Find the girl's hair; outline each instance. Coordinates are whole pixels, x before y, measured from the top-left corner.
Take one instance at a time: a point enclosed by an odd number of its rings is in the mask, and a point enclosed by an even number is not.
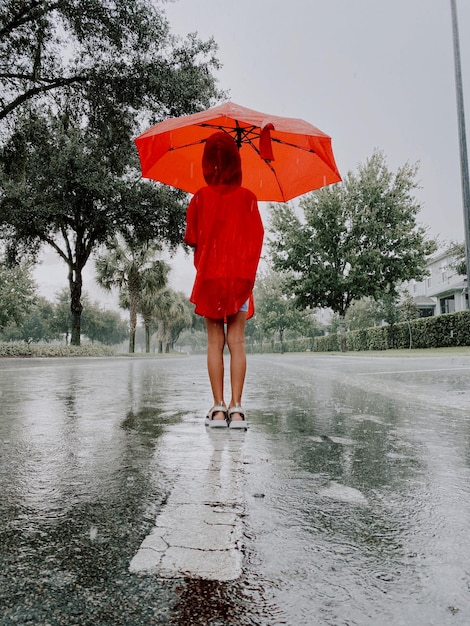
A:
[[[235,142],[229,134],[221,131],[215,133],[208,138],[205,145],[202,160],[202,166],[204,178],[208,185],[235,185],[240,186],[242,181],[241,161],[239,151]]]

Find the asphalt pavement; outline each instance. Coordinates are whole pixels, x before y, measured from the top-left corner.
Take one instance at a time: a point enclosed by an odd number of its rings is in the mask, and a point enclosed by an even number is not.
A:
[[[248,432],[215,431],[204,427],[204,416],[212,401],[203,357],[186,355],[84,359],[0,359],[0,625],[211,625],[278,625],[440,626],[470,624],[470,548],[467,541],[470,512],[470,355],[412,356],[405,357],[319,354],[249,355],[244,401],[249,423]]]

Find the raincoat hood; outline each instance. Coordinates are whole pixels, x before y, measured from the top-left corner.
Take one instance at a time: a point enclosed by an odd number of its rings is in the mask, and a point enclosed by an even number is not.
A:
[[[241,162],[239,151],[235,142],[231,136],[224,132],[216,132],[207,139],[204,149],[202,160],[202,166],[204,178],[206,182],[209,186],[220,185],[228,185],[241,186],[242,179]]]

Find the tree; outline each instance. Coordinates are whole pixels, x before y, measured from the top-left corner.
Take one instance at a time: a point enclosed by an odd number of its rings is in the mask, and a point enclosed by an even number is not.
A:
[[[168,288],[161,291],[157,300],[154,321],[157,326],[157,337],[160,352],[169,352],[176,342],[183,330],[190,328],[192,324],[192,309],[185,295],[181,292],[177,292]]]
[[[133,138],[142,124],[204,108],[218,95],[211,70],[217,67],[214,41],[202,42],[193,37],[179,43],[171,36],[164,15],[145,0],[130,3],[119,0],[71,0],[14,2],[10,0],[0,11],[0,118],[5,120],[5,140],[0,160],[0,234],[8,243],[11,256],[17,258],[26,251],[34,254],[43,243],[50,245],[67,264],[72,318],[72,344],[80,344],[82,272],[93,250],[115,232],[132,226],[136,237],[145,240],[152,238],[175,247],[182,237],[186,197],[184,193],[141,180]]]
[[[183,347],[189,346],[193,352],[205,350],[207,343],[207,336],[204,319],[203,317],[195,313],[193,304],[182,293],[181,296],[184,299],[185,305],[189,313],[189,326],[182,330],[181,333],[173,344]]]
[[[143,245],[134,239],[133,234],[129,232],[126,238],[119,236],[112,238],[108,244],[108,251],[96,260],[97,281],[104,289],[111,290],[114,286],[120,290],[120,306],[129,310],[129,352],[134,354],[135,346],[135,335],[137,324],[137,316],[143,294],[155,293],[165,286],[169,270],[168,264],[156,258],[160,252],[160,246],[148,242]]]
[[[31,275],[31,266],[27,263],[21,263],[12,267],[0,262],[0,334],[10,324],[21,325],[33,308],[36,297],[36,285]]]
[[[419,318],[419,311],[417,306],[411,295],[408,291],[404,291],[403,298],[400,304],[399,309],[400,318],[407,323],[409,335],[409,348],[412,349],[412,330],[411,326],[410,321],[414,319]]]
[[[169,321],[170,321],[169,328],[170,348],[173,348],[181,334],[185,330],[191,327],[192,323],[192,313],[193,307],[183,292],[176,292],[176,305],[173,310],[173,314]]]
[[[67,92],[75,102],[82,102],[103,125],[103,129],[117,127],[113,122],[122,119],[122,112],[130,108],[135,112],[145,108],[159,118],[183,114],[209,104],[208,98],[213,94],[213,79],[210,71],[220,66],[214,56],[216,46],[213,40],[204,42],[191,35],[185,40],[177,40],[171,34],[164,12],[147,0],[43,0],[4,0],[0,8],[0,120],[7,118],[26,103],[55,103],[57,98]]]
[[[172,312],[171,309],[175,301],[175,292],[164,285],[162,288],[154,289],[151,287],[145,287],[139,301],[139,307],[138,311],[141,315],[144,323],[145,335],[145,347],[146,353],[150,353],[150,340],[152,327],[159,327],[167,317],[171,316]]]
[[[451,268],[455,270],[457,274],[465,276],[467,275],[466,258],[466,250],[465,243],[460,243],[453,241],[450,245],[448,250],[448,254],[453,256],[453,260],[450,265]]]
[[[118,312],[102,310],[98,303],[91,303],[84,308],[83,319],[83,333],[93,342],[98,341],[106,345],[113,345],[118,344],[125,340],[128,336],[128,324],[122,320]]]
[[[59,335],[63,335],[65,339],[65,343],[67,346],[69,342],[69,338],[72,326],[72,320],[70,308],[70,298],[68,289],[65,288],[55,295],[55,327]]]
[[[380,325],[383,318],[382,315],[382,308],[379,302],[376,301],[369,297],[353,301],[345,316],[345,324],[348,331],[369,328],[375,326]]]
[[[270,251],[275,269],[293,272],[290,286],[300,308],[329,307],[343,319],[352,302],[365,297],[379,299],[387,293],[395,293],[399,282],[413,278],[419,280],[426,274],[426,258],[436,250],[436,243],[426,237],[426,228],[417,224],[416,218],[421,206],[413,196],[417,166],[405,164],[394,174],[388,170],[383,154],[377,150],[356,175],[349,171],[343,183],[318,190],[302,198],[299,205],[304,217],[302,222],[291,205],[272,205],[272,215]]]
[[[419,318],[419,310],[417,305],[410,293],[407,291],[405,291],[401,302],[399,306],[399,311],[401,319],[408,322],[411,320]]]
[[[22,332],[22,339],[29,342],[33,341],[37,342],[42,341],[49,342],[58,338],[58,333],[55,327],[55,321],[54,308],[53,304],[43,297],[39,297],[29,315],[24,321],[21,328]]]
[[[145,352],[150,354],[150,341],[152,324],[157,313],[157,305],[158,291],[152,291],[143,289],[144,290],[139,299],[139,304],[138,311],[142,317],[144,325],[145,335]]]
[[[188,348],[189,346],[191,352],[204,352],[206,348],[207,344],[207,336],[205,332],[201,330],[185,330],[180,335],[175,343],[175,345],[181,348]]]
[[[260,323],[258,320],[258,315],[255,315],[246,321],[245,332],[245,336],[247,344],[252,353],[254,351],[254,346],[256,341],[259,341],[260,348],[260,352],[264,351],[263,350],[263,331]],[[257,301],[256,303],[256,311],[257,309]]]
[[[72,321],[72,344],[80,344],[80,319],[83,306],[81,302],[83,270],[94,250],[118,230],[131,231],[136,240],[153,240],[175,246],[181,241],[187,197],[180,191],[142,181],[136,168],[129,172],[122,152],[111,158],[110,153],[100,152],[100,139],[91,128],[81,129],[69,124],[69,117],[27,118],[24,125],[19,125],[6,149],[9,156],[6,163],[2,210],[3,233],[12,250],[21,242],[27,248],[34,250],[42,243],[49,245],[67,263]]]
[[[378,316],[380,316],[382,320],[391,326],[401,321],[401,318],[399,306],[400,298],[399,294],[395,292],[392,293],[386,293],[382,295],[378,301]]]
[[[296,308],[293,296],[290,294],[288,286],[288,277],[272,271],[259,277],[256,286],[256,302],[257,318],[260,327],[263,333],[278,333],[281,346],[281,351],[284,351],[284,334],[286,330],[299,330],[305,326],[305,313]]]

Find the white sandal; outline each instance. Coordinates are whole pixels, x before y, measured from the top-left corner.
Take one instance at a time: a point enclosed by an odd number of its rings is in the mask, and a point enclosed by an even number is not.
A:
[[[206,416],[205,425],[210,427],[217,428],[227,428],[228,424],[227,420],[228,418],[227,407],[221,404],[218,404],[209,410]],[[213,419],[214,414],[219,412],[224,413],[225,419]]]
[[[229,426],[230,429],[242,429],[247,430],[248,426],[247,424],[246,413],[244,409],[240,405],[236,404],[228,410],[228,414]],[[231,416],[235,413],[238,414],[243,418],[240,420],[232,420]]]

